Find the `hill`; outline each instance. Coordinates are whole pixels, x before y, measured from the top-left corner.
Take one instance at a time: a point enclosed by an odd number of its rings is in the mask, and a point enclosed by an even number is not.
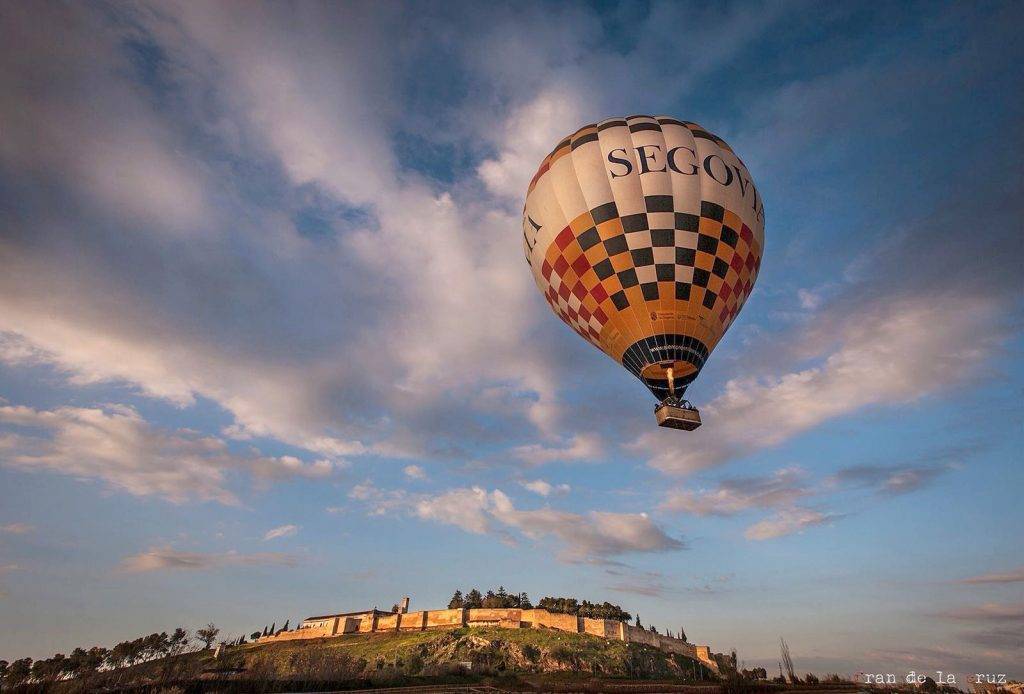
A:
[[[151,661],[127,668],[95,673],[85,680],[63,680],[25,690],[54,692],[170,690],[193,691],[301,691],[452,682],[477,682],[490,679],[517,680],[528,690],[539,681],[577,679],[582,675],[634,679],[651,678],[707,682],[716,676],[698,661],[641,644],[541,629],[515,630],[487,627],[465,627],[449,631],[355,634],[331,638],[263,644],[248,644],[226,648],[216,660],[211,649]]]

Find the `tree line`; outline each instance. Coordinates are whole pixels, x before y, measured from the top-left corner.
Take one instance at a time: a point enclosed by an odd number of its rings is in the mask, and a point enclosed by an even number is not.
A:
[[[569,614],[596,619],[604,619],[627,622],[634,618],[619,606],[608,602],[598,603],[572,598],[546,596],[538,602],[537,607],[555,613]],[[482,594],[476,587],[463,594],[462,590],[456,590],[448,604],[448,609],[473,608],[510,608],[533,609],[533,605],[525,592],[510,592],[500,585],[497,590],[489,590]]]
[[[484,595],[476,588],[471,589],[464,596],[462,590],[456,590],[448,604],[448,609],[456,609],[465,608],[469,609],[490,608],[509,608],[532,609],[533,607],[526,592],[518,593],[509,593],[502,585],[496,591],[488,590]]]
[[[179,655],[190,651],[213,648],[222,630],[214,624],[210,623],[192,632],[180,626],[169,634],[165,631],[120,642],[110,648],[95,646],[88,648],[77,647],[68,654],[58,653],[49,658],[36,660],[27,657],[10,662],[0,659],[0,683],[5,687],[12,687],[31,682],[47,682],[82,677],[93,673],[127,667],[146,662]],[[289,621],[285,621],[284,627],[278,630],[275,623],[251,634],[253,640],[263,636],[288,631]],[[246,644],[245,636],[218,642],[224,646]]]
[[[191,649],[192,636],[186,629],[179,627],[170,634],[161,632],[121,642],[110,648],[96,646],[86,649],[78,646],[67,655],[60,653],[46,659],[22,658],[9,663],[0,659],[0,680],[5,686],[12,687],[32,681],[37,682],[53,681],[83,676],[93,672],[131,666],[142,662],[181,654]],[[209,646],[220,631],[211,624],[196,631],[195,639]]]

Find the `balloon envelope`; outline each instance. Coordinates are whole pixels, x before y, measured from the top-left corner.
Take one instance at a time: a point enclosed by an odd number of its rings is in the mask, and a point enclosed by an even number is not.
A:
[[[561,141],[543,161],[529,187],[524,209],[523,236],[526,255],[537,283],[555,314],[582,336],[637,376],[660,401],[668,396],[668,368],[672,369],[677,396],[693,381],[749,296],[759,271],[764,240],[764,217],[762,200],[745,165],[724,141],[694,123],[669,118],[637,115],[588,125]]]

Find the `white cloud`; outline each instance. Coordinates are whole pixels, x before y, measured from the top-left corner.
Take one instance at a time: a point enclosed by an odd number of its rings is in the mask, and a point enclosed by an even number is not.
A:
[[[247,554],[230,551],[222,553],[187,552],[175,550],[169,547],[158,547],[123,559],[120,565],[120,570],[129,573],[139,573],[168,570],[208,570],[239,566],[269,566],[294,567],[298,565],[298,558],[292,555],[274,552],[268,552]]]
[[[704,426],[688,435],[686,448],[680,451],[676,432],[648,431],[634,441],[631,449],[649,454],[650,465],[669,474],[684,474],[719,464],[783,442],[829,420],[856,412],[866,407],[906,404],[968,379],[974,367],[994,351],[1000,336],[992,331],[1000,309],[995,301],[973,296],[943,298],[906,298],[869,304],[863,311],[845,316],[832,334],[816,336],[817,346],[809,336],[800,347],[820,358],[822,363],[779,375],[741,376],[728,382],[722,394],[701,408]]]
[[[570,462],[579,461],[592,462],[601,458],[604,452],[604,446],[600,437],[592,433],[580,433],[574,435],[567,441],[559,445],[531,444],[516,447],[513,454],[525,463],[534,466],[557,462]]]
[[[936,616],[954,620],[988,622],[994,621],[998,622],[1003,621],[1024,622],[1024,602],[1019,603],[989,603],[946,610],[936,613]]]
[[[547,497],[553,493],[557,495],[566,494],[571,491],[570,485],[563,483],[554,485],[542,479],[526,480],[518,482],[522,487],[539,495]]]
[[[472,170],[447,190],[400,168],[392,151],[390,119],[402,117],[388,86],[399,67],[373,48],[389,12],[355,11],[340,18],[316,7],[295,15],[266,5],[240,15],[225,7],[177,3],[152,10],[141,5],[132,12],[142,39],[156,44],[167,80],[181,90],[178,110],[165,114],[153,111],[124,63],[122,27],[65,38],[66,62],[85,72],[82,84],[100,80],[115,87],[46,110],[60,132],[76,132],[81,111],[107,112],[87,141],[105,143],[132,129],[117,114],[155,121],[160,128],[190,132],[205,145],[192,149],[169,135],[151,138],[163,155],[160,163],[129,143],[116,144],[116,152],[139,152],[143,167],[169,173],[156,182],[115,166],[146,191],[130,191],[132,218],[154,223],[170,217],[156,193],[188,204],[192,198],[174,181],[202,182],[219,206],[194,204],[204,244],[167,248],[141,231],[131,247],[90,236],[89,253],[72,253],[73,262],[47,247],[13,243],[0,250],[6,271],[0,279],[0,330],[10,335],[6,358],[54,364],[74,383],[127,382],[145,394],[186,407],[202,396],[224,407],[236,420],[224,432],[234,438],[270,437],[332,458],[357,455],[421,456],[437,431],[422,423],[441,410],[451,430],[486,407],[474,397],[489,386],[521,397],[504,399],[507,414],[525,419],[547,435],[557,429],[556,374],[545,351],[525,342],[542,314],[529,273],[522,267],[517,215],[462,189]],[[354,206],[362,222],[340,221],[330,242],[312,244],[296,232],[287,209],[268,210],[240,199],[247,182],[227,176],[172,175],[179,159],[194,159],[201,168],[223,166],[219,150],[257,168],[281,167],[289,195],[312,190],[332,207]],[[12,125],[18,156],[1,160],[16,169],[34,151],[81,158],[92,172],[104,158],[62,139],[41,147]],[[365,277],[387,277],[359,317],[336,299],[366,292]],[[319,308],[318,326],[337,326],[317,337],[286,329],[312,306]],[[48,237],[82,240],[75,217],[63,218],[45,219]],[[24,49],[26,63],[47,61],[52,41],[44,34]],[[111,228],[126,223],[121,205],[105,205]],[[224,330],[245,314],[245,340]],[[98,76],[90,73],[97,50],[107,56]],[[81,10],[86,26],[102,22],[103,14]],[[464,404],[457,411],[438,402],[447,396]],[[155,259],[163,259],[147,277],[135,277]],[[377,373],[389,373],[388,388],[381,388]],[[295,31],[279,31],[284,14]],[[64,167],[40,161],[55,176]],[[150,284],[183,290],[148,291]]]
[[[659,552],[683,549],[685,543],[669,536],[643,513],[632,514],[592,511],[585,514],[579,514],[551,509],[517,510],[509,498],[498,489],[492,495],[494,517],[507,526],[517,529],[533,539],[553,537],[563,545],[562,557],[570,561],[585,560],[601,560],[633,552]]]
[[[821,306],[823,299],[820,293],[805,289],[798,289],[798,300],[801,308],[806,310],[813,311],[817,309]]]
[[[749,526],[744,533],[746,539],[756,541],[771,539],[802,532],[807,528],[830,523],[841,518],[841,514],[826,512],[799,505],[802,500],[819,492],[808,481],[803,470],[791,467],[778,470],[771,475],[756,477],[728,478],[721,481],[711,490],[672,489],[668,492],[660,507],[664,510],[687,513],[698,516],[728,517],[754,510],[772,510],[771,514]]]
[[[230,451],[223,440],[187,430],[166,430],[151,426],[133,408],[112,405],[101,408],[63,407],[50,411],[18,406],[0,406],[0,423],[8,432],[0,434],[0,462],[12,468],[33,471],[44,470],[86,479],[98,479],[113,488],[139,496],[158,496],[176,503],[197,499],[233,505],[239,503],[235,493],[228,489],[227,473],[231,470],[243,471],[262,480],[295,476],[322,477],[332,470],[320,464],[307,465],[290,456],[274,458],[253,453],[237,454]]]
[[[36,529],[32,525],[24,523],[12,523],[0,526],[0,534],[7,534],[20,535],[29,533]]]
[[[796,501],[810,493],[801,470],[794,468],[786,468],[766,477],[733,478],[721,481],[715,490],[696,490],[676,489],[669,492],[661,506],[665,510],[689,513],[700,516],[730,516],[754,508],[773,508],[793,505]]]
[[[455,489],[436,496],[422,498],[415,503],[415,513],[418,517],[455,526],[473,534],[483,534],[491,531],[490,500],[486,491],[478,487],[464,489]]]
[[[416,465],[408,465],[403,468],[403,472],[405,476],[411,479],[418,480],[426,479],[426,473],[423,467]]]
[[[526,511],[516,509],[509,497],[500,488],[489,492],[479,487],[453,489],[436,495],[419,495],[411,508],[417,517],[455,526],[473,534],[496,533],[509,540],[509,530],[516,530],[534,540],[553,539],[562,549],[559,557],[566,561],[605,561],[609,558],[635,552],[666,552],[685,548],[683,541],[668,535],[644,514],[613,513],[597,511],[581,514],[545,508]]]
[[[499,196],[517,200],[521,198],[544,158],[558,142],[584,124],[581,105],[582,97],[573,86],[562,84],[545,91],[518,108],[509,116],[504,125],[504,137],[500,140],[508,144],[495,158],[486,160],[478,167],[477,172],[490,191]]]
[[[996,572],[969,577],[958,581],[958,583],[967,584],[995,584],[1018,583],[1024,583],[1024,565],[1004,572]]]
[[[370,480],[353,486],[348,495],[350,499],[362,502],[369,506],[371,515],[383,515],[399,508],[407,506],[409,495],[402,490],[380,490]]]
[[[175,128],[125,80],[116,77],[132,73],[129,55],[119,48],[123,33],[99,13],[78,5],[15,8],[5,14],[5,29],[19,37],[19,51],[6,53],[0,69],[0,78],[9,97],[0,106],[0,119],[4,120],[6,135],[0,145],[0,162],[29,174],[56,174],[85,201],[156,231],[190,235],[212,212],[204,194],[205,168],[185,152]],[[49,89],[39,90],[37,84],[48,84]]]
[[[892,466],[870,465],[860,465],[848,467],[839,471],[827,481],[831,484],[845,484],[873,488],[877,493],[894,496],[909,493],[925,487],[941,475],[952,469],[952,465],[946,464],[934,465],[900,465]]]
[[[749,527],[745,532],[745,537],[750,540],[767,540],[802,532],[806,528],[830,523],[838,519],[839,515],[826,513],[807,508],[792,506],[778,511],[771,516]]]
[[[563,560],[605,562],[619,555],[635,552],[659,552],[683,549],[685,545],[681,540],[669,536],[645,514],[634,514],[592,511],[582,514],[548,508],[529,510],[517,509],[509,497],[500,490],[488,491],[480,487],[455,488],[436,495],[410,495],[400,491],[385,491],[364,483],[353,490],[352,497],[369,505],[371,515],[377,514],[383,502],[389,510],[398,510],[420,518],[454,526],[473,534],[495,534],[505,541],[512,541],[511,531],[517,531],[535,541],[553,539],[562,549],[560,556]]]
[[[296,535],[299,529],[299,526],[292,524],[286,524],[272,529],[266,532],[263,537],[263,541],[267,541]]]

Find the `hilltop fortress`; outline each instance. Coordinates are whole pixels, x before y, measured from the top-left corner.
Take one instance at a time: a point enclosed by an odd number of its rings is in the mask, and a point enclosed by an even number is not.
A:
[[[497,608],[463,608],[409,612],[410,598],[404,597],[397,613],[374,609],[309,617],[296,629],[262,637],[256,641],[260,644],[294,640],[337,637],[349,634],[399,632],[486,626],[513,629],[549,629],[649,645],[669,653],[676,653],[699,661],[715,672],[720,672],[719,661],[726,661],[725,655],[712,653],[708,645],[695,645],[681,639],[666,636],[620,621],[582,617],[572,614],[554,613],[544,609]]]

